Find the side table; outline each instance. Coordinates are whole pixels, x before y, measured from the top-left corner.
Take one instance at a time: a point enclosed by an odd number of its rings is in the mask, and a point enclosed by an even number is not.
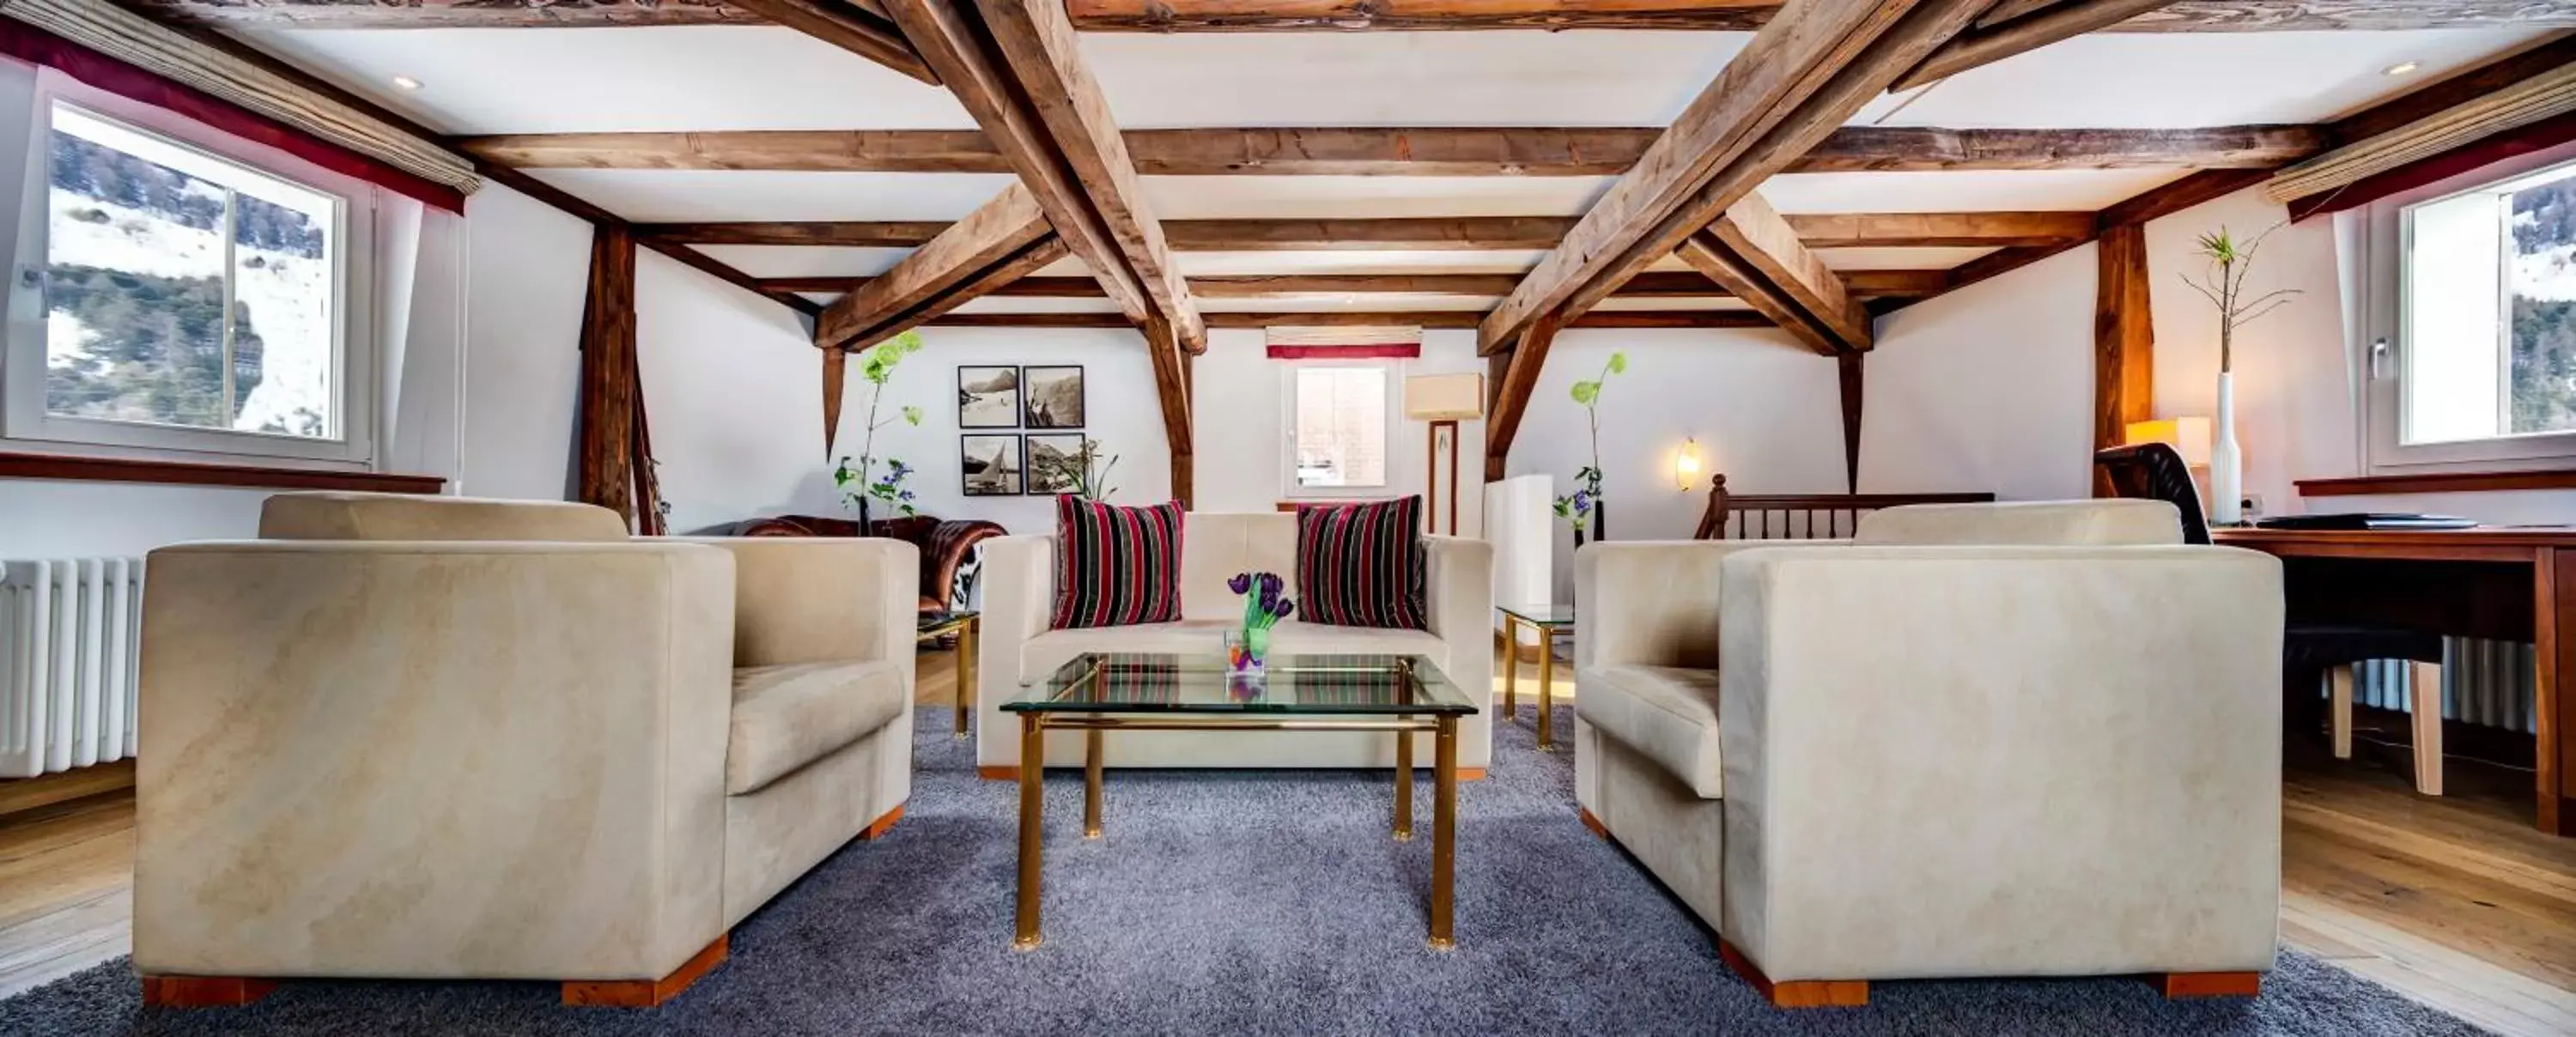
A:
[[[1552,732],[1552,639],[1557,630],[1574,630],[1576,619],[1571,604],[1537,604],[1533,605],[1506,605],[1498,607],[1504,618],[1505,652],[1504,716],[1507,721],[1516,719],[1516,695],[1519,664],[1522,658],[1519,637],[1520,628],[1526,626],[1537,635],[1537,651],[1541,669],[1538,679],[1539,712],[1536,727],[1536,740],[1541,751],[1554,751]]]

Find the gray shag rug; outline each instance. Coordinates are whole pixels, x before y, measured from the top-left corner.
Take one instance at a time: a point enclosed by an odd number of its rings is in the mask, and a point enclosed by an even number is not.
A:
[[[1425,948],[1431,781],[1418,771],[1415,840],[1391,840],[1386,772],[1115,773],[1108,778],[1105,840],[1081,839],[1079,774],[1060,772],[1048,781],[1044,946],[1012,951],[1016,784],[977,780],[970,743],[950,737],[946,710],[920,710],[914,792],[906,815],[883,840],[849,845],[736,929],[729,961],[673,1002],[655,1010],[560,1008],[552,983],[293,982],[249,1008],[146,1012],[128,961],[121,959],[0,1003],[0,1035],[193,1034],[898,1034],[1115,1033],[1337,1034],[1668,1033],[2173,1035],[2178,1034],[2476,1034],[2476,1028],[2311,958],[2285,951],[2258,999],[2167,1002],[2139,979],[1879,983],[1867,1008],[1775,1011],[1718,961],[1710,932],[1623,852],[1590,834],[1575,818],[1569,753],[1536,753],[1529,708],[1499,734],[1489,779],[1461,785],[1455,951]]]

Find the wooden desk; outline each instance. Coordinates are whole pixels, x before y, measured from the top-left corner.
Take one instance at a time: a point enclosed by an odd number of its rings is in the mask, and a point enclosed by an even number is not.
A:
[[[2284,559],[2287,606],[2292,617],[2305,620],[2386,622],[2452,635],[2534,643],[2537,647],[2535,683],[2537,825],[2560,836],[2576,835],[2576,696],[2562,692],[2560,679],[2576,680],[2576,528],[2487,528],[2449,531],[2305,531],[2226,529],[2213,534],[2219,544],[2263,551]]]

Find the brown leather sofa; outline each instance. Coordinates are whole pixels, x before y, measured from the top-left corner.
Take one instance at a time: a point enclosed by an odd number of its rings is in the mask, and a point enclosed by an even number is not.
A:
[[[921,575],[918,607],[924,613],[967,607],[979,569],[976,544],[1008,533],[1000,524],[981,520],[946,520],[931,516],[908,516],[872,521],[869,535],[911,542],[919,551]],[[729,535],[748,537],[855,537],[863,535],[856,520],[796,515],[749,520],[736,526]]]

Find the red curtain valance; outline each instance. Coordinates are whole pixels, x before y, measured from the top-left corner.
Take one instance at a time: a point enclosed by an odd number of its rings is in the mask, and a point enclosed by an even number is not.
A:
[[[34,64],[54,68],[90,86],[177,113],[226,133],[281,150],[319,166],[413,198],[440,209],[462,214],[465,195],[455,188],[408,173],[385,162],[316,137],[206,93],[90,49],[11,18],[0,18],[0,53]]]
[[[1415,341],[1398,343],[1355,343],[1324,345],[1286,345],[1274,344],[1267,347],[1268,358],[1276,360],[1322,359],[1331,360],[1374,359],[1419,359],[1421,344]]]
[[[2287,205],[2293,220],[2352,209],[2380,199],[2430,185],[2500,162],[2576,141],[2576,112],[2555,116],[2483,138],[2461,146],[2348,184],[2344,187],[2294,199]]]

